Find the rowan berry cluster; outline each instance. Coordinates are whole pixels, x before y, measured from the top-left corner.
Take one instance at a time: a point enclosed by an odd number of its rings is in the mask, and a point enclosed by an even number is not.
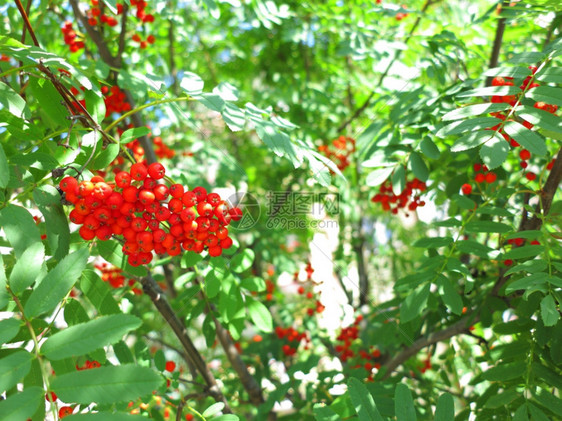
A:
[[[522,91],[538,87],[540,84],[532,81],[537,70],[537,66],[528,66],[531,71],[531,75],[527,76],[519,87]],[[521,94],[515,95],[497,96],[492,96],[491,103],[507,103],[513,107],[517,102]],[[498,131],[513,148],[521,146],[518,142],[503,131],[501,127],[503,123],[500,122],[488,130]],[[514,86],[514,78],[497,76],[492,81],[492,86]],[[534,107],[541,110],[554,114],[559,109],[556,105],[539,102],[535,102]],[[520,164],[521,168],[525,170],[528,166],[528,161],[531,157],[530,151],[523,149],[519,152]],[[505,122],[511,110],[507,110],[502,112],[493,112],[489,114]],[[523,119],[521,124],[528,129],[532,129],[534,125]],[[536,174],[528,172],[525,175],[528,180],[532,181],[536,178]]]
[[[76,35],[78,34],[74,31],[72,22],[66,21],[61,29],[64,36],[64,43],[69,46],[70,52],[76,52],[85,47],[85,44],[81,38]]]
[[[91,26],[97,26],[100,22],[100,24],[104,24],[110,27],[114,27],[118,25],[118,21],[115,17],[104,14],[102,9],[99,4],[99,0],[91,0],[92,7],[86,12],[88,19],[88,24]],[[118,16],[123,13],[124,5],[117,2],[116,7]],[[99,17],[99,22],[98,21]]]
[[[141,25],[154,22],[154,15],[146,13],[145,8],[146,10],[147,1],[131,0],[131,6],[135,6],[136,10],[135,16],[141,21]],[[148,35],[144,41],[140,35],[141,34],[137,33],[133,35],[132,40],[138,43],[141,49],[145,49],[149,44],[153,44],[155,41],[154,35]]]
[[[108,264],[108,263],[103,262],[93,265],[97,270],[101,272],[101,279],[105,282],[109,283],[112,287],[116,289],[124,287],[126,285],[132,286],[137,282],[133,279],[128,279],[123,275],[123,271],[119,268]],[[138,296],[138,292],[142,293],[142,290],[135,291],[135,288],[133,288],[134,291]]]
[[[337,166],[340,171],[342,171],[350,165],[349,157],[355,150],[355,141],[352,137],[341,136],[333,140],[331,145],[320,145],[318,148],[319,152],[323,153],[327,158],[333,161]]]
[[[352,325],[342,329],[336,339],[340,343],[334,347],[339,356],[340,360],[344,363],[353,360],[355,362],[349,366],[356,369],[363,369],[367,371],[367,381],[373,381],[373,369],[377,370],[380,369],[381,365],[378,361],[381,356],[381,351],[371,346],[369,350],[360,349],[356,352],[351,348],[359,336],[359,325],[363,319],[363,315],[358,315]]]
[[[153,163],[147,167],[143,163],[132,164],[130,172],[122,171],[115,176],[115,183],[109,184],[101,177],[95,176],[89,181],[78,182],[74,177],[65,177],[60,183],[60,188],[65,194],[66,200],[75,205],[69,216],[71,222],[80,225],[79,234],[85,240],[92,240],[96,238],[101,241],[109,240],[113,236],[122,236],[124,240],[123,253],[128,256],[128,262],[133,266],[151,263],[153,256],[152,252],[174,256],[180,254],[182,249],[202,253],[206,248],[211,256],[220,256],[223,250],[232,247],[232,241],[226,227],[232,220],[239,220],[243,214],[238,207],[230,207],[215,193],[209,193],[202,187],[197,187],[190,191],[180,184],[165,185],[158,182],[165,177],[165,168],[159,163]]]
[[[10,57],[7,56],[3,54],[0,54],[0,62],[8,62],[10,61]]]
[[[425,206],[425,201],[421,200],[420,195],[418,194],[426,190],[426,184],[415,177],[413,180],[407,182],[406,186],[402,192],[397,196],[393,191],[392,182],[388,178],[379,188],[379,193],[372,197],[371,201],[375,203],[381,203],[383,210],[392,212],[393,214],[397,214],[399,209],[403,209],[406,208],[411,211],[415,211],[419,207]],[[419,193],[415,193],[417,190]]]
[[[105,118],[109,117],[113,113],[124,113],[131,110],[131,106],[126,99],[126,95],[116,84],[110,88],[107,86],[102,86],[101,91],[104,96],[104,102],[106,110]]]
[[[274,329],[276,334],[279,339],[285,339],[290,343],[282,345],[282,351],[286,356],[290,356],[295,355],[299,346],[303,340],[305,344],[305,349],[307,349],[310,339],[306,332],[299,333],[297,330],[292,327],[284,328],[278,326]]]
[[[306,309],[308,316],[312,316],[316,313],[320,314],[325,310],[325,306],[321,302],[319,299],[315,298],[315,293],[311,290],[307,291],[303,285],[300,285],[297,290],[299,295],[305,295],[306,292],[306,298],[310,300],[315,299],[315,301],[314,306]],[[305,282],[310,282],[312,279],[312,275],[314,271],[312,267],[310,262],[307,263],[305,270],[307,277]],[[298,276],[300,272],[295,272],[293,280],[295,282],[299,282]]]

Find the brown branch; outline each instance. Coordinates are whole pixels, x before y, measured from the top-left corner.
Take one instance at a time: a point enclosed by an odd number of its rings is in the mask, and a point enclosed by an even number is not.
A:
[[[499,59],[505,26],[506,19],[503,17],[498,20],[498,21],[493,45],[489,64],[489,68],[497,67]],[[486,83],[487,86],[491,86],[493,78],[493,76],[488,76]],[[501,5],[501,10],[509,4],[508,0],[504,0]]]
[[[35,46],[39,47],[39,43],[37,39],[33,29],[28,18],[28,15],[20,0],[15,0],[16,4],[17,7],[24,22],[24,24],[31,36]]]
[[[207,366],[203,358],[188,335],[186,327],[178,318],[152,276],[150,274],[140,280],[144,291],[150,297],[154,305],[171,328],[180,342],[190,361],[195,367],[203,379],[209,390],[209,392],[217,402],[225,403],[224,412],[228,413],[232,412],[225,397],[220,390],[213,375]]]
[[[402,351],[381,368],[387,370],[382,379],[384,380],[390,377],[395,369],[410,358],[418,353],[421,349],[437,343],[451,338],[460,334],[468,332],[469,325],[472,325],[479,320],[479,316],[473,317],[469,315],[465,317],[448,327],[440,331],[434,332],[426,337],[419,338],[409,347]]]
[[[120,63],[122,61],[122,56],[124,52],[126,44],[125,44],[127,28],[127,19],[129,8],[127,2],[123,2],[123,9],[121,17],[122,21],[121,23],[121,27],[118,44],[118,48],[117,57]]]
[[[552,168],[546,181],[540,193],[540,199],[535,208],[535,214],[531,219],[527,219],[524,224],[520,227],[520,231],[529,230],[538,230],[542,226],[543,220],[539,215],[542,215],[543,218],[548,215],[554,196],[562,180],[562,147],[558,152]]]
[[[364,102],[352,115],[349,119],[345,121],[337,128],[337,132],[342,132],[348,125],[362,114],[369,105],[377,90],[382,84],[384,80],[387,76],[391,68],[400,57],[402,53],[402,50],[397,50],[385,70],[381,75],[374,88]],[[422,18],[421,14],[425,13],[429,6],[438,1],[436,0],[427,0],[420,11],[420,15],[416,19],[403,43],[408,44],[419,24]]]

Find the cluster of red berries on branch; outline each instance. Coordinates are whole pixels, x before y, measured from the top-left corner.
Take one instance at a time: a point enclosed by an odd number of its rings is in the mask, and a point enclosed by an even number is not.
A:
[[[419,370],[422,372],[420,373],[424,373],[432,368],[431,360],[431,356],[432,355],[428,354],[426,359],[423,361],[423,365],[419,367]]]
[[[325,310],[325,306],[321,302],[319,299],[315,298],[315,293],[311,290],[306,290],[304,285],[300,285],[297,290],[299,295],[305,295],[306,292],[306,298],[310,300],[314,299],[315,301],[314,306],[307,308],[307,315],[312,316],[316,313],[320,314]],[[312,267],[310,262],[307,262],[305,270],[307,277],[305,282],[309,283],[312,279],[312,275],[314,271]],[[299,282],[298,276],[300,272],[296,271],[294,274],[293,282]]]
[[[109,283],[113,289],[123,288],[126,285],[132,288],[132,292],[136,295],[142,295],[142,289],[134,287],[137,282],[133,279],[128,279],[123,275],[123,271],[119,268],[104,262],[103,262],[93,265],[101,274],[101,279],[105,282]]]
[[[285,339],[289,343],[282,345],[282,350],[283,354],[287,356],[291,356],[295,355],[300,345],[300,343],[304,341],[305,345],[305,349],[307,349],[310,342],[310,338],[306,332],[299,333],[297,330],[292,327],[284,328],[277,326],[275,329],[275,333],[279,339]]]
[[[114,27],[118,25],[118,21],[115,17],[106,15],[103,11],[103,3],[100,8],[99,0],[91,0],[91,9],[87,10],[86,14],[88,18],[88,24],[91,26],[103,25],[104,24],[110,27]],[[117,14],[120,15],[123,13],[124,5],[118,2],[116,5]]]
[[[512,107],[514,107],[523,91],[541,86],[532,80],[537,70],[537,66],[528,66],[532,74],[526,77],[520,86],[521,94],[501,96],[491,96],[491,103],[507,103]],[[501,121],[488,130],[498,131],[511,146],[515,148],[521,146],[518,142],[503,131]],[[514,78],[497,76],[492,81],[492,86],[514,86]],[[558,109],[556,105],[540,102],[535,102],[534,107],[552,114],[556,113]],[[523,149],[519,152],[520,164],[521,168],[525,170],[528,166],[528,161],[531,157],[530,151]],[[500,112],[493,112],[489,115],[505,122],[511,110],[507,110]],[[520,123],[529,130],[533,128],[533,124],[523,119]],[[536,174],[528,172],[525,177],[531,181],[536,178]]]
[[[85,48],[85,44],[82,37],[79,37],[73,28],[73,22],[67,21],[62,25],[61,31],[64,36],[64,43],[69,46],[69,50],[73,53]]]
[[[396,195],[393,191],[392,183],[389,178],[379,186],[379,193],[372,197],[371,201],[375,203],[381,203],[383,210],[392,212],[393,214],[397,214],[399,209],[407,208],[410,211],[414,211],[419,207],[425,206],[425,201],[422,201],[419,194],[425,191],[427,187],[425,183],[416,178],[407,182],[405,187],[399,195]],[[419,193],[415,193],[417,190]]]
[[[358,315],[352,325],[341,329],[335,341],[340,342],[335,346],[335,350],[338,354],[338,356],[342,362],[349,362],[351,367],[357,369],[363,368],[367,373],[367,381],[373,381],[373,369],[377,370],[380,369],[381,365],[378,361],[381,355],[380,350],[370,346],[370,350],[360,349],[356,351],[352,349],[355,342],[359,336],[359,325],[363,319],[363,315]]]
[[[123,253],[128,256],[128,262],[133,266],[151,263],[153,256],[152,252],[174,256],[179,255],[184,250],[200,253],[207,249],[211,256],[220,256],[223,250],[231,247],[233,242],[226,227],[233,220],[240,220],[243,211],[236,207],[230,208],[217,193],[208,193],[204,187],[197,187],[190,191],[180,184],[165,185],[158,182],[165,177],[165,167],[159,163],[153,163],[147,167],[143,163],[132,164],[130,172],[122,171],[115,176],[115,183],[108,183],[98,176],[94,176],[91,180],[79,182],[73,177],[67,176],[60,181],[60,188],[65,194],[66,200],[75,206],[69,216],[71,222],[80,225],[79,234],[85,240],[94,240],[107,241],[113,236],[120,236],[124,239]]]
[[[331,145],[320,145],[317,150],[322,153],[336,164],[339,170],[342,171],[350,165],[349,157],[355,150],[355,139],[343,135],[332,141]]]
[[[101,91],[104,97],[104,103],[106,110],[105,119],[114,113],[124,113],[131,110],[131,105],[126,100],[126,95],[117,85],[110,87],[106,86],[102,86]],[[76,97],[80,95],[80,90],[72,86],[69,91]],[[86,109],[86,104],[85,99],[79,99],[78,102]],[[76,102],[74,104],[75,108],[79,108]],[[86,88],[83,87],[79,87],[82,91]]]
[[[10,61],[10,57],[7,56],[3,54],[0,54],[0,62],[8,62]]]

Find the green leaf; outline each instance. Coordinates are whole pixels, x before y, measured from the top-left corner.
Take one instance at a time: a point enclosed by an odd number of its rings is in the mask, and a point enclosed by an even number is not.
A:
[[[149,395],[160,386],[163,380],[162,376],[149,368],[135,365],[123,365],[121,366],[106,366],[90,370],[78,371],[61,375],[54,378],[51,383],[51,388],[63,401],[89,405],[93,402],[101,404],[107,404],[135,400],[140,397]]]
[[[28,249],[30,245],[36,242],[40,242],[40,234],[36,224],[31,215],[25,208],[10,204],[0,211],[0,225],[3,229],[8,240],[14,249],[15,258],[20,258],[24,251]]]
[[[106,315],[90,321],[69,327],[49,337],[45,343],[41,346],[41,351],[45,356],[51,360],[58,360],[70,357],[83,355],[100,348],[118,342],[128,332],[141,326],[143,321],[133,315],[121,314],[115,314],[113,315]]]
[[[187,268],[192,268],[198,263],[203,260],[203,257],[198,253],[192,251],[188,251],[183,254],[180,264],[182,268],[186,269]]]
[[[532,257],[536,257],[544,251],[544,246],[538,245],[530,245],[528,246],[516,247],[505,253],[503,256],[504,259],[519,259]]]
[[[10,178],[10,170],[8,164],[7,158],[5,154],[4,150],[1,144],[0,145],[0,189],[4,189],[8,185]]]
[[[514,67],[497,67],[486,70],[483,74],[483,76],[492,77],[500,76],[503,77],[524,78],[532,73],[528,67],[518,66]]]
[[[531,415],[531,419],[534,421],[550,421],[548,417],[537,407],[529,403],[527,405],[529,411]]]
[[[342,418],[331,409],[323,404],[315,404],[313,408],[314,417],[316,421],[342,421]]]
[[[505,276],[522,271],[525,271],[530,273],[534,273],[543,271],[546,269],[547,265],[546,261],[542,260],[530,260],[525,262],[524,262],[513,267],[508,270],[505,274]]]
[[[19,350],[1,359],[0,360],[0,393],[8,390],[20,382],[29,371],[31,367],[31,362],[34,357],[28,352],[23,350]]]
[[[543,406],[548,409],[552,412],[556,414],[562,414],[562,399],[550,393],[544,389],[539,389],[538,393],[533,391],[532,393],[534,398]]]
[[[405,188],[406,184],[406,179],[405,168],[401,165],[399,165],[394,172],[391,177],[393,193],[399,196]]]
[[[24,118],[28,119],[30,115],[30,112],[24,99],[6,84],[4,82],[0,82],[0,105],[5,109],[15,116],[19,118]]]
[[[547,151],[545,142],[543,138],[533,131],[514,121],[509,121],[504,124],[504,129],[506,133],[517,141],[524,148],[529,150],[532,154],[542,156],[546,155]]]
[[[221,411],[224,407],[226,405],[222,402],[216,402],[216,403],[212,405],[205,410],[202,415],[204,417],[210,417],[216,414]]]
[[[463,92],[457,95],[458,98],[463,98],[477,96],[481,96],[485,97],[492,96],[501,96],[516,95],[521,93],[521,89],[516,86],[509,86],[497,86],[483,87]]]
[[[369,173],[366,178],[365,183],[368,186],[374,187],[378,186],[388,179],[388,178],[394,170],[394,167],[384,167],[375,170]]]
[[[7,343],[17,335],[20,329],[21,325],[21,321],[11,318],[13,319],[8,319],[0,320],[0,345]]]
[[[65,420],[72,421],[146,421],[147,418],[141,415],[133,415],[125,413],[96,412],[98,413],[92,413],[74,414],[65,418]]]
[[[237,415],[231,414],[223,414],[225,415],[221,415],[212,419],[212,421],[239,421],[239,417]]]
[[[485,130],[480,131],[470,132],[456,140],[454,144],[451,148],[451,152],[459,152],[471,149],[491,140],[495,135],[493,131]]]
[[[445,276],[440,274],[437,279],[437,283],[442,301],[451,312],[458,315],[462,315],[463,304],[462,299],[450,280]]]
[[[535,79],[541,81],[549,83],[553,83],[562,84],[562,67],[543,67],[543,69],[535,74]]]
[[[510,147],[508,142],[495,132],[492,138],[481,146],[480,151],[480,156],[483,161],[488,167],[489,169],[493,169],[498,167],[506,160]]]
[[[511,231],[512,229],[511,227],[505,224],[497,222],[489,221],[472,221],[467,224],[465,228],[466,232],[473,233],[477,233],[481,232],[488,233],[505,233]]]
[[[347,383],[349,395],[356,412],[359,418],[359,421],[384,421],[376,406],[373,398],[370,393],[361,381],[353,377],[351,377]]]
[[[41,272],[41,268],[44,262],[45,254],[43,243],[32,243],[24,252],[19,259],[17,259],[10,275],[9,282],[10,287],[13,293],[17,295],[21,294],[24,290],[33,284]]]
[[[515,361],[517,362],[505,363],[501,363],[494,367],[490,368],[481,375],[485,380],[494,381],[506,381],[515,379],[521,377],[525,373],[526,367],[526,363],[522,361]]]
[[[554,326],[558,321],[560,316],[558,311],[556,307],[556,303],[552,295],[546,295],[541,301],[540,305],[541,311],[541,316],[543,320],[545,326]]]
[[[0,421],[9,421],[24,420],[32,416],[40,405],[44,403],[44,391],[42,387],[33,386],[35,387],[27,387],[23,392],[19,392],[11,396],[4,400],[0,400]]]
[[[209,271],[205,278],[205,286],[207,297],[212,299],[217,296],[220,291],[221,287],[221,281],[222,275],[220,279],[216,273],[217,269]]]
[[[241,287],[250,291],[260,292],[265,291],[266,287],[266,283],[265,282],[262,278],[258,277],[249,277],[251,278],[246,278],[242,280],[240,285]]]
[[[447,246],[453,243],[453,237],[425,237],[415,241],[412,245],[413,247],[424,248],[438,248]]]
[[[121,313],[119,306],[114,298],[112,294],[112,290],[107,283],[103,282],[99,276],[93,270],[85,270],[82,275],[80,282],[80,288],[85,296],[100,314],[114,314]]]
[[[180,86],[187,94],[192,95],[198,94],[202,92],[204,86],[204,82],[199,75],[191,72],[183,72],[182,78],[180,84]]]
[[[215,94],[205,93],[200,94],[192,96],[199,102],[209,109],[220,113],[224,110],[225,106],[225,101],[219,95]]]
[[[261,140],[265,143],[267,147],[271,150],[278,156],[288,158],[293,164],[295,168],[299,167],[302,163],[303,159],[301,151],[297,150],[291,142],[290,137],[285,133],[281,131],[273,124],[267,121],[263,121],[256,124],[256,132]]]
[[[7,287],[7,282],[2,254],[0,252],[0,310],[3,310],[7,305],[11,298],[7,290],[6,285]]]
[[[508,103],[484,103],[478,104],[470,105],[456,109],[445,114],[442,118],[443,121],[447,121],[460,119],[479,115],[494,112],[504,111],[510,107]]]
[[[102,122],[105,117],[106,113],[106,109],[104,99],[99,91],[90,90],[86,90],[84,93],[86,108],[89,113],[98,124]]]
[[[236,132],[244,129],[246,123],[246,119],[244,111],[237,106],[231,103],[226,102],[222,111],[222,115],[223,119],[232,132]]]
[[[538,102],[542,102],[555,105],[562,106],[562,88],[557,88],[546,86],[541,86],[530,89],[528,92],[527,90],[526,96]]]
[[[248,248],[239,253],[232,258],[230,265],[231,270],[237,273],[241,273],[250,268],[255,258],[255,254],[253,250]]]
[[[89,167],[90,169],[97,170],[101,170],[108,167],[115,159],[118,155],[120,150],[119,144],[114,143],[110,143],[103,149],[98,153],[93,161]]]
[[[544,60],[545,54],[540,52],[530,51],[514,54],[511,58],[507,60],[508,63],[519,64],[523,64],[528,65],[528,63],[534,63],[539,62]]]
[[[515,388],[511,388],[495,395],[493,395],[485,402],[484,408],[489,408],[496,409],[507,405],[520,396],[520,394]]]
[[[422,181],[427,181],[429,175],[429,171],[424,161],[418,153],[412,152],[408,163],[409,167],[412,171],[416,178]]]
[[[439,398],[436,405],[434,421],[451,421],[454,417],[454,401],[452,396],[448,393],[443,393]]]
[[[421,315],[427,303],[427,300],[429,296],[430,284],[426,284],[418,286],[415,290],[410,293],[402,303],[400,307],[400,319],[401,323],[406,323]]]
[[[396,385],[395,396],[395,412],[397,421],[414,421],[417,419],[414,404],[411,393],[409,389],[405,384],[400,383]]]
[[[562,119],[556,115],[554,115],[546,111],[538,109],[533,107],[527,106],[520,106],[516,108],[516,112],[518,116],[526,120],[534,125],[546,130],[554,132],[562,133]]]
[[[45,185],[33,190],[33,197],[45,220],[46,233],[48,242],[55,260],[59,261],[67,255],[69,251],[70,239],[70,235],[69,224],[60,200],[61,196],[56,188],[50,185]]]
[[[57,305],[69,292],[85,268],[89,254],[87,248],[82,248],[68,255],[57,264],[55,268],[50,271],[43,280],[33,291],[24,307],[24,312],[28,318],[35,317],[47,312],[52,311]]]
[[[120,144],[124,145],[133,141],[136,139],[140,138],[140,137],[148,135],[149,132],[150,134],[150,129],[146,127],[135,127],[137,128],[132,128],[127,130],[123,132],[120,138]]]
[[[488,129],[502,122],[500,119],[493,117],[476,117],[468,120],[456,121],[440,129],[436,134],[439,137],[446,137],[451,135],[460,134],[471,131],[486,129]]]
[[[246,299],[247,309],[250,317],[253,323],[260,331],[268,333],[273,331],[273,323],[271,314],[269,310],[265,305],[251,297],[247,296]]]
[[[546,286],[547,274],[540,272],[532,275],[521,278],[507,285],[505,292],[509,294],[515,291],[523,289],[528,291],[533,290],[539,290],[541,291],[546,290]]]
[[[431,139],[431,138],[427,136],[422,139],[422,140],[420,144],[420,149],[423,154],[427,157],[433,159],[438,159],[440,156],[440,152],[436,145],[435,144]]]
[[[515,412],[513,417],[513,421],[529,421],[526,404],[524,402]]]
[[[203,322],[202,329],[203,334],[208,348],[212,347],[216,338],[216,326],[212,316],[209,312],[206,316]]]
[[[123,365],[127,364],[134,363],[134,359],[133,355],[131,351],[124,341],[119,341],[112,346],[116,356],[121,364]],[[163,371],[164,367],[163,369],[159,371]]]

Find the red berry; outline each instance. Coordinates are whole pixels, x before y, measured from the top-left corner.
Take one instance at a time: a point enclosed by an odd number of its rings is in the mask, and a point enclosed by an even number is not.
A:
[[[165,175],[165,169],[163,165],[157,162],[150,164],[147,171],[151,178],[155,179],[156,180],[162,179]]]
[[[176,366],[175,362],[171,361],[167,361],[165,365],[165,370],[169,372],[173,372],[174,371]]]
[[[525,174],[526,178],[530,181],[532,181],[536,179],[536,174],[532,173],[533,172],[529,172]]]
[[[58,414],[59,414],[59,418],[61,418],[61,419],[72,414],[73,412],[73,408],[69,406],[64,406],[60,408]]]
[[[131,166],[131,168],[130,173],[132,178],[136,180],[144,180],[148,174],[148,170],[144,164],[140,163],[136,163]]]
[[[524,149],[520,151],[519,154],[520,159],[524,161],[528,160],[531,156],[531,154],[528,150]]]
[[[485,181],[490,184],[494,182],[495,182],[497,177],[495,173],[491,172],[488,172],[485,177]]]
[[[464,195],[468,195],[471,194],[472,190],[472,186],[470,184],[466,183],[462,185],[461,189]]]
[[[475,177],[475,181],[478,183],[480,183],[484,182],[485,178],[485,175],[482,173],[477,173]]]

